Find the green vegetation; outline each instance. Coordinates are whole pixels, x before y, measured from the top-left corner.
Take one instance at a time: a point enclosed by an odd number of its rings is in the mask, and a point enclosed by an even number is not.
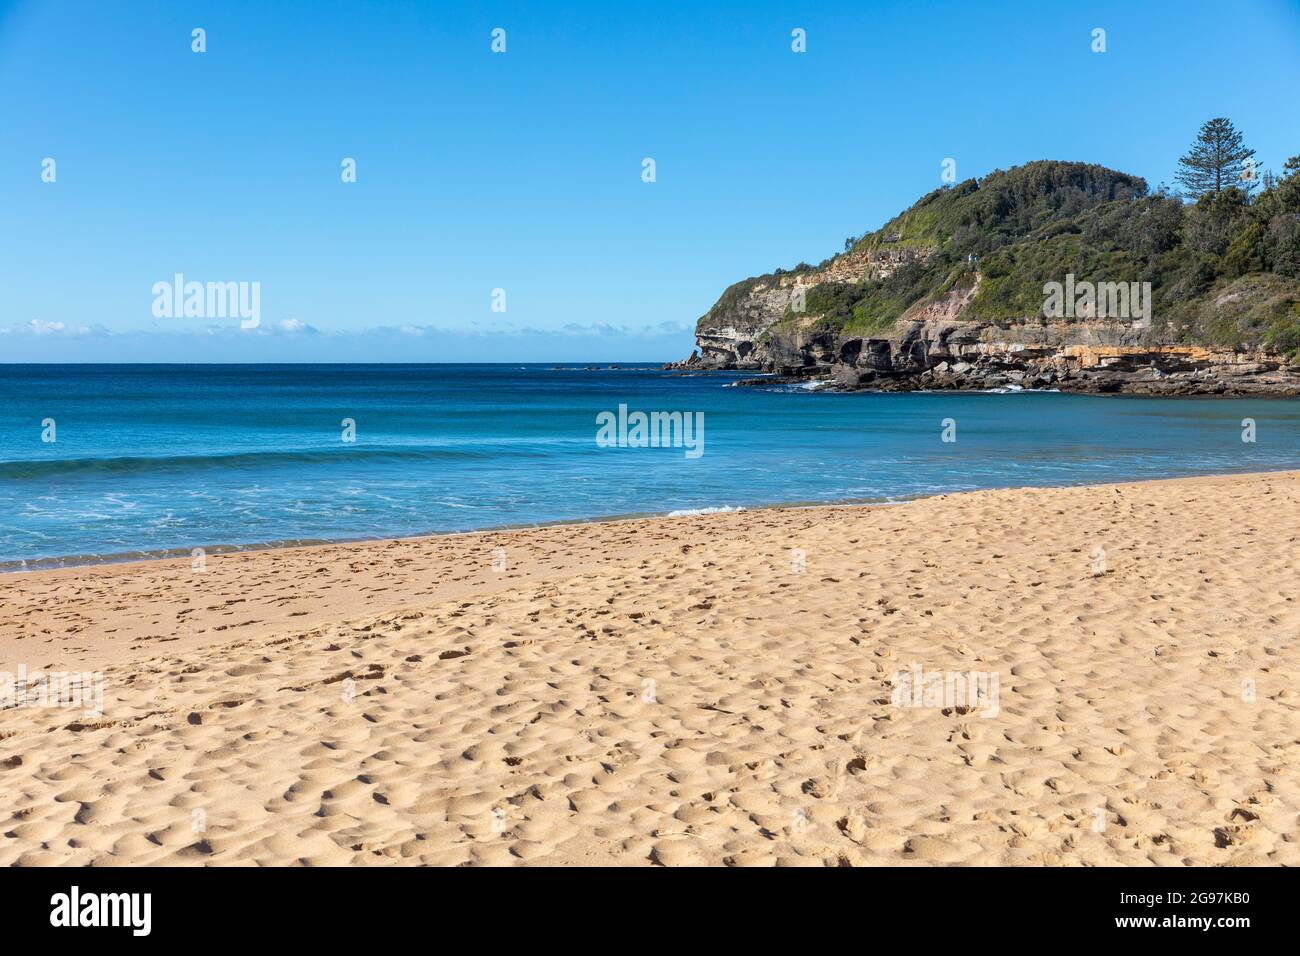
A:
[[[1007,323],[1043,322],[1044,285],[1074,274],[1076,281],[1151,282],[1154,319],[1150,335],[1163,341],[1229,345],[1265,345],[1290,352],[1300,350],[1300,156],[1288,161],[1280,177],[1266,171],[1256,180],[1252,155],[1226,120],[1207,123],[1184,162],[1183,182],[1203,189],[1193,202],[1161,189],[1152,193],[1143,179],[1095,165],[1043,160],[933,191],[880,229],[846,242],[846,255],[870,254],[874,260],[893,259],[894,271],[884,279],[859,282],[827,282],[807,289],[804,314],[796,316],[788,309],[780,322],[864,335],[885,333],[910,306],[938,300],[954,288],[969,288],[978,272],[981,287],[962,318]],[[748,279],[729,288],[700,323],[701,329],[727,323],[755,285],[776,281],[777,273]],[[816,268],[803,263],[792,272],[810,272],[834,262],[833,258]]]
[[[1180,158],[1180,168],[1176,176],[1192,196],[1212,195],[1218,197],[1227,187],[1240,183],[1247,184],[1247,192],[1255,182],[1253,159],[1254,151],[1244,147],[1241,134],[1228,119],[1219,117],[1209,120],[1202,127],[1195,142],[1187,154]]]
[[[932,192],[876,232],[865,235],[854,248],[870,250],[943,247],[962,254],[981,254],[1104,202],[1136,198],[1147,193],[1146,181],[1096,165],[1042,160],[1006,171],[996,171],[980,181],[973,179]]]

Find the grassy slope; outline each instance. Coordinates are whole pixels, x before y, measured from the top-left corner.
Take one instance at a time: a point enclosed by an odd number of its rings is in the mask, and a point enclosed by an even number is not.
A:
[[[1248,205],[1235,193],[1187,206],[1174,197],[1149,194],[1144,180],[1095,165],[1041,161],[935,191],[852,247],[857,251],[900,251],[915,257],[882,282],[826,283],[808,291],[805,323],[859,335],[884,332],[913,303],[937,299],[978,268],[984,281],[966,316],[1006,324],[1042,321],[1043,284],[1073,273],[1077,281],[1151,281],[1154,306],[1153,335],[1163,340],[1215,344],[1261,344],[1287,351],[1300,350],[1300,172],[1282,181],[1279,187]],[[700,321],[701,329],[723,322],[749,289],[769,275],[735,283]]]

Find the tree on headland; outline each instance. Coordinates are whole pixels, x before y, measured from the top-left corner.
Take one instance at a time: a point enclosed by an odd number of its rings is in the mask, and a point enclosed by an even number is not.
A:
[[[1286,160],[1283,167],[1283,178],[1279,181],[1279,186],[1285,193],[1291,205],[1297,207],[1291,211],[1300,212],[1300,154]]]
[[[1261,203],[1260,215],[1268,226],[1267,241],[1272,271],[1300,280],[1300,154],[1288,159],[1284,164],[1282,176],[1277,179],[1275,187],[1267,193]]]
[[[1235,186],[1248,192],[1255,186],[1253,157],[1255,151],[1244,147],[1241,134],[1227,118],[1213,118],[1203,124],[1189,152],[1180,159],[1176,179],[1195,197],[1211,195],[1217,198],[1225,189]]]

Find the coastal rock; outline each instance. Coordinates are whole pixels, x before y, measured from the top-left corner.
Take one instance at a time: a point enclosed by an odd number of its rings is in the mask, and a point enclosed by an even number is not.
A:
[[[1012,386],[1103,394],[1120,392],[1155,395],[1300,395],[1300,367],[1283,355],[1263,349],[1241,349],[1144,341],[1143,330],[1127,322],[1086,321],[1067,325],[995,323],[954,319],[946,313],[925,319],[905,314],[886,335],[867,337],[809,330],[802,334],[756,335],[751,340],[737,327],[699,338],[700,350],[685,361],[668,367],[688,369],[756,369],[790,379],[829,378],[831,388],[843,390],[986,389]]]
[[[1300,274],[1253,260],[1250,273],[1227,254],[1209,259],[1181,239],[1176,224],[1197,222],[1209,214],[1151,190],[1143,179],[1093,164],[1039,161],[932,191],[878,230],[845,241],[845,251],[819,263],[745,279],[728,287],[696,325],[697,352],[676,368],[759,370],[789,378],[827,378],[831,388],[889,390],[1014,388],[1150,394],[1300,395],[1300,367],[1292,357],[1300,343]],[[1270,205],[1299,218],[1300,188],[1271,197]],[[1101,236],[1084,261],[1060,238]]]

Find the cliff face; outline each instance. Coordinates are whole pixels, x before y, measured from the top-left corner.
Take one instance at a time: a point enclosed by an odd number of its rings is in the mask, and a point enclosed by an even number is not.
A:
[[[1144,342],[1145,331],[1124,323],[1088,322],[1066,328],[1048,326],[1006,329],[987,323],[934,319],[904,322],[897,334],[885,339],[848,339],[839,344],[839,360],[823,369],[837,388],[876,388],[882,390],[1036,388],[1091,392],[1122,392],[1171,395],[1210,394],[1300,394],[1300,369],[1273,352]],[[818,374],[804,367],[780,369],[800,375]]]
[[[1235,348],[1159,342],[1141,322],[1096,320],[1061,323],[999,323],[965,318],[981,286],[978,272],[970,285],[907,311],[887,333],[866,336],[824,329],[815,320],[781,321],[797,283],[757,290],[735,308],[745,319],[696,331],[699,352],[677,368],[752,369],[790,378],[828,380],[828,388],[896,391],[946,389],[1042,388],[1072,391],[1157,394],[1300,395],[1300,365],[1269,348]]]
[[[1300,320],[1300,281],[1283,271],[1247,273],[1228,258],[1219,278],[1206,254],[1196,210],[1185,215],[1178,200],[1147,196],[1141,179],[1082,164],[1039,163],[932,193],[877,232],[862,237],[850,250],[821,264],[744,280],[729,287],[696,326],[697,352],[677,368],[753,369],[793,378],[818,378],[839,389],[1047,388],[1100,392],[1127,391],[1154,394],[1300,394],[1300,367],[1292,331]],[[1063,281],[1076,262],[1094,268],[1090,280],[1147,283],[1146,313],[1139,318],[1095,318],[1096,310],[1051,317],[1043,304],[1043,283]],[[1197,243],[1183,251],[1183,232],[1192,233]]]
[[[700,364],[708,368],[771,369],[781,366],[823,365],[832,362],[836,336],[818,328],[797,298],[822,285],[859,283],[886,279],[906,262],[922,258],[924,254],[910,250],[886,251],[855,251],[833,258],[827,265],[814,269],[765,276],[732,285],[697,325],[696,338]]]

